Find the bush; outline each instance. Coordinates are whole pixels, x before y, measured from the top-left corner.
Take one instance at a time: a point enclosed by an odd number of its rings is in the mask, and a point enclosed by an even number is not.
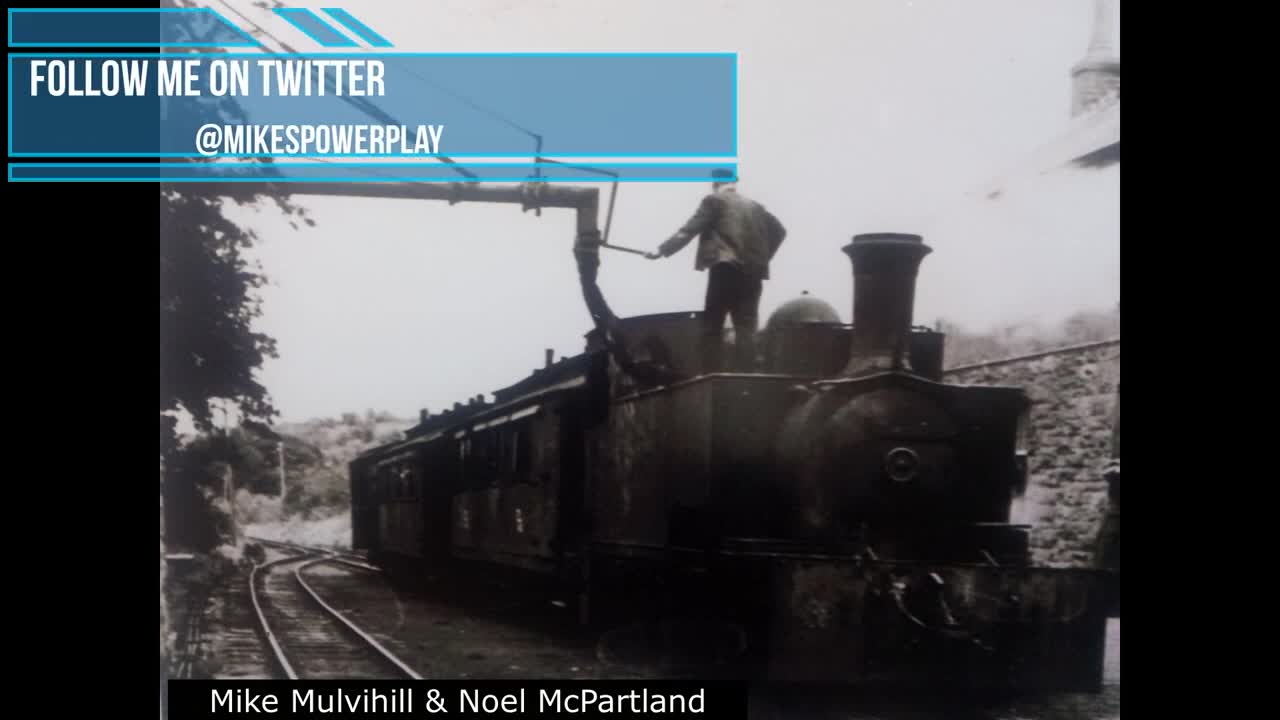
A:
[[[236,509],[238,522],[246,524],[273,522],[280,520],[283,516],[282,502],[278,496],[262,495],[254,494],[242,488],[236,495]]]
[[[343,511],[350,507],[349,482],[345,474],[328,467],[317,467],[308,472],[301,482],[290,486],[286,502],[286,509],[289,514],[295,514],[310,518],[324,518]]]

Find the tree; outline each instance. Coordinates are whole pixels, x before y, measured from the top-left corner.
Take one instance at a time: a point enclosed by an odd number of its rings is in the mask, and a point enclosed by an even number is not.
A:
[[[259,238],[226,218],[223,211],[227,203],[256,205],[273,201],[281,211],[314,226],[303,210],[291,204],[286,193],[235,192],[238,186],[228,183],[226,192],[214,198],[187,193],[181,183],[160,186],[160,399],[162,455],[175,451],[175,424],[170,413],[186,411],[200,432],[212,431],[215,404],[237,411],[245,421],[270,422],[276,416],[268,393],[254,376],[267,358],[277,357],[274,339],[253,329],[253,321],[261,314],[261,301],[255,292],[267,281],[259,266],[249,264],[244,255]],[[211,111],[228,122],[244,122],[246,118],[238,103],[230,97],[201,98],[199,112],[203,118]],[[191,102],[169,109],[175,115],[195,111]],[[161,4],[171,7],[197,7],[187,0],[171,0]],[[253,162],[271,162],[268,157]]]
[[[199,430],[209,432],[213,427],[214,408],[218,401],[232,406],[247,420],[269,422],[276,416],[268,393],[254,375],[266,359],[277,357],[274,339],[254,329],[253,321],[261,315],[261,301],[256,292],[267,281],[259,267],[245,259],[245,253],[257,239],[255,234],[234,224],[222,214],[226,199],[188,195],[173,187],[162,187],[160,199],[160,413],[187,412]],[[250,197],[232,200],[241,203],[274,199],[286,212],[297,213],[283,198]],[[173,424],[167,421],[163,427],[172,434]]]

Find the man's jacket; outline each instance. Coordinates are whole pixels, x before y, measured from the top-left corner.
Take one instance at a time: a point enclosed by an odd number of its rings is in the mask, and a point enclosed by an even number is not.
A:
[[[786,230],[776,217],[758,203],[741,195],[731,188],[725,188],[706,196],[692,218],[674,235],[658,248],[662,256],[669,256],[679,251],[695,237],[700,237],[694,268],[701,271],[723,261],[734,264],[753,276],[763,279],[769,278],[769,264],[786,236]]]

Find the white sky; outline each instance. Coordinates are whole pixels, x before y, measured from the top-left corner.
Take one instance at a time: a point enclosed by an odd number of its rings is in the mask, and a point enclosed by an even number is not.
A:
[[[850,319],[851,270],[840,248],[857,232],[919,232],[935,250],[921,268],[915,321],[946,318],[974,329],[1029,319],[1052,322],[1076,310],[1113,307],[1119,300],[1119,169],[1072,171],[1014,182],[997,202],[965,197],[1064,131],[1070,116],[1070,69],[1085,53],[1093,22],[1093,0],[430,0],[346,2],[343,7],[393,43],[397,52],[540,51],[732,51],[739,55],[740,191],[766,204],[790,230],[765,289],[761,317],[803,290],[827,300]],[[410,416],[510,384],[542,363],[544,347],[575,355],[589,326],[572,258],[573,215],[548,209],[540,219],[513,206],[302,197],[319,225],[294,231],[271,211],[234,215],[263,238],[255,254],[271,279],[259,328],[277,339],[281,356],[260,373],[286,421],[374,408]],[[602,251],[601,287],[620,316],[701,308],[706,275],[694,272],[692,247],[664,262]],[[620,185],[610,242],[648,250],[669,236],[693,212],[707,185],[636,183]],[[313,47],[296,30],[242,1],[233,3],[299,49]],[[290,6],[327,7],[329,2],[300,2]]]

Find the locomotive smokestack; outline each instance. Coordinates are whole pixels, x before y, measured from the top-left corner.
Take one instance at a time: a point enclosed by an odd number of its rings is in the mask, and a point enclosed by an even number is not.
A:
[[[908,349],[911,333],[916,277],[920,263],[931,250],[918,235],[890,233],[858,234],[843,250],[851,259],[854,279],[854,297],[851,357],[844,371],[844,375],[857,375],[873,372],[905,369],[908,365]]]

